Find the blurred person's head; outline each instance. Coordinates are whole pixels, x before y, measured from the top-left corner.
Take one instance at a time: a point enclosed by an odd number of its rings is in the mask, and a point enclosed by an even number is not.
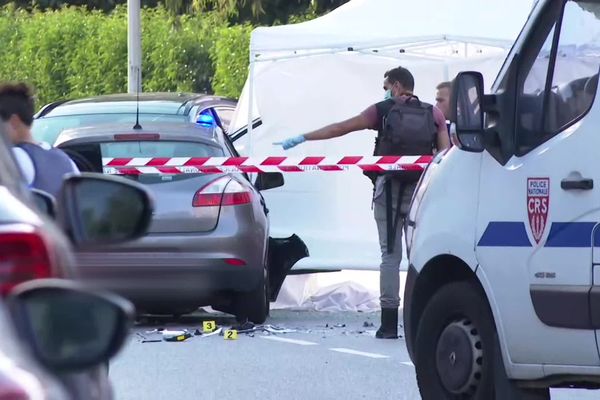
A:
[[[0,85],[0,118],[6,125],[6,129],[10,139],[14,143],[28,142],[32,141],[31,132],[31,126],[33,122],[34,110],[34,101],[31,88],[26,83],[5,83]]]
[[[451,113],[450,112],[450,99],[452,86],[452,82],[446,81],[448,82],[443,82],[439,84],[436,88],[437,92],[436,93],[436,105],[444,115],[447,120],[450,120]]]
[[[386,98],[396,97],[413,93],[415,84],[413,76],[409,70],[400,66],[386,72],[384,75],[384,82],[383,87],[386,92]]]

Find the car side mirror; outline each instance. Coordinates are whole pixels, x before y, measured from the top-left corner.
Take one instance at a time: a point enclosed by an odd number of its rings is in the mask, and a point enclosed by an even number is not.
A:
[[[484,114],[482,109],[483,91],[484,84],[483,75],[478,72],[460,72],[453,82],[451,103],[452,119],[453,125],[452,133],[458,144],[458,147],[466,151],[475,152],[482,152],[484,149]]]
[[[122,347],[128,337],[134,318],[134,307],[130,302],[118,296],[89,289],[77,282],[57,279],[39,279],[20,284],[14,288],[6,300],[19,337],[25,342],[37,361],[51,371],[66,372],[77,372],[93,368],[109,361]]]
[[[79,175],[72,175],[65,179],[59,198],[58,218],[74,243],[79,246],[110,244],[136,239],[145,234],[151,222],[153,210],[153,203],[148,192],[143,186],[123,178],[93,173],[83,173]]]
[[[34,203],[38,210],[51,218],[55,218],[56,214],[56,203],[54,197],[48,193],[37,189],[31,189],[32,194]]]
[[[268,173],[259,173],[255,183],[255,188],[260,191],[263,191],[280,187],[284,185],[284,178],[282,173],[278,172],[270,172]]]

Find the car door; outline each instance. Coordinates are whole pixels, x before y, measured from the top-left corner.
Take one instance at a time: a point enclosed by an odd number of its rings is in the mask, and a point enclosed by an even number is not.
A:
[[[511,67],[515,73],[515,88],[500,84],[497,93],[514,91],[515,109],[512,137],[504,137],[504,147],[511,147],[512,155],[506,162],[485,152],[480,187],[480,203],[477,232],[477,256],[487,278],[494,283],[493,288],[512,362],[527,364],[545,364],[548,371],[555,365],[596,366],[600,364],[590,306],[590,291],[592,287],[592,232],[600,218],[600,162],[594,149],[599,143],[600,102],[594,102],[600,61],[598,42],[600,24],[594,2],[568,0],[548,3],[543,17],[523,45]]]
[[[301,259],[309,256],[308,250],[306,246],[298,236],[294,235],[286,238],[277,238],[269,237],[269,252],[268,256],[270,300],[275,301],[286,277],[287,277],[295,263]],[[232,157],[240,157],[236,150],[230,137],[226,134],[223,134],[222,139],[224,146]],[[269,210],[265,200],[260,190],[256,190],[259,196],[261,204],[265,213],[268,217]],[[251,184],[256,178],[256,174],[242,174]]]
[[[229,127],[234,115],[235,111],[235,106],[220,105],[220,106],[213,107],[218,116],[221,121],[223,127],[226,132],[229,132]]]

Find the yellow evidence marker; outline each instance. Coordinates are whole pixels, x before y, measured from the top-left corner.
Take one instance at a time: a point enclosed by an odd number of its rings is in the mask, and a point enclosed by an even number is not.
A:
[[[217,326],[215,321],[204,321],[203,324],[203,329],[204,333],[210,333],[216,330]]]
[[[226,330],[224,334],[224,339],[227,340],[237,340],[238,338],[238,331],[236,330]]]

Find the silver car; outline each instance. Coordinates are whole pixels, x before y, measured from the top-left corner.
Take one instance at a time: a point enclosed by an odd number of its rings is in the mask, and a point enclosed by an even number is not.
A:
[[[269,302],[275,299],[288,272],[296,261],[308,255],[306,247],[297,237],[274,239],[269,237],[268,211],[260,191],[283,185],[283,176],[279,173],[259,174],[254,185],[245,174],[143,174],[126,176],[145,185],[154,196],[155,212],[148,234],[137,241],[77,253],[83,278],[126,297],[137,306],[139,312],[166,314],[184,314],[206,305],[258,323],[264,322],[269,312]],[[103,171],[102,158],[236,157],[237,153],[228,138],[217,125],[147,123],[140,129],[133,129],[134,123],[77,128],[61,132],[55,145],[65,150],[82,171]],[[127,206],[123,205],[123,219],[127,218]]]

